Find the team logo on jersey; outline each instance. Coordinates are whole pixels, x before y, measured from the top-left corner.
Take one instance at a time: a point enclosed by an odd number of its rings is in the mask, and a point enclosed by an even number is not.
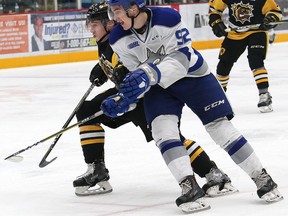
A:
[[[155,52],[154,52],[150,50],[147,47],[147,61],[144,62],[149,63],[154,63],[152,64],[156,65],[161,62],[164,57],[166,56],[166,52],[164,46],[162,46]]]
[[[242,24],[247,21],[250,22],[251,17],[253,17],[254,16],[252,12],[254,9],[253,5],[249,5],[249,3],[245,4],[241,1],[240,3],[235,3],[231,5],[231,8],[233,12],[232,16],[233,15],[235,19],[235,20],[241,22]]]
[[[128,49],[132,49],[138,46],[140,46],[138,41],[134,41],[136,42],[133,42],[129,44],[128,44],[127,48],[128,46]]]

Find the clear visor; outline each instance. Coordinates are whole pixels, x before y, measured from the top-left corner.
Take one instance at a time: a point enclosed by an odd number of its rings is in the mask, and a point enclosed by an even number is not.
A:
[[[91,20],[86,20],[85,26],[88,31],[88,27],[91,22]]]
[[[89,32],[94,32],[98,30],[99,29],[103,28],[103,26],[101,22],[102,21],[89,21],[87,22],[86,23],[86,27]]]
[[[112,11],[110,6],[108,6],[108,12],[107,10],[109,20],[114,20],[114,15],[113,11]]]
[[[117,17],[120,17],[126,14],[126,11],[123,9],[119,9],[112,11],[111,7],[109,5],[108,10],[108,14],[109,20],[116,20]]]

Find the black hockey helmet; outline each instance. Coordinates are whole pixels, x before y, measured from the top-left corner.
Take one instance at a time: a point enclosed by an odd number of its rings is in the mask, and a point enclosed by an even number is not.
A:
[[[108,12],[108,4],[105,2],[100,2],[102,3],[97,3],[90,6],[87,12],[86,22],[86,26],[88,26],[89,23],[95,21],[101,21],[104,27],[105,26],[106,26],[108,21],[109,21],[108,15],[107,10]]]

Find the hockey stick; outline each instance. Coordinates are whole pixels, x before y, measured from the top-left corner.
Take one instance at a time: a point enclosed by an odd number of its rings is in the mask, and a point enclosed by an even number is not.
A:
[[[248,25],[239,27],[231,28],[226,28],[225,30],[226,32],[237,31],[245,31],[250,30],[257,29],[259,28],[261,24],[251,24],[253,25]],[[288,24],[288,20],[280,20],[282,21],[270,22],[269,25],[285,24]]]
[[[54,137],[64,133],[65,132],[77,126],[85,123],[103,114],[103,113],[102,109],[94,114],[76,123],[57,132],[37,142],[32,145],[29,146],[14,153],[4,159],[12,162],[19,162],[23,160],[23,157],[18,155],[19,154],[29,149]]]
[[[62,129],[66,128],[70,123],[74,117],[76,113],[82,105],[95,86],[95,84],[91,84],[91,85],[85,93],[79,102],[76,107],[71,114],[63,126]],[[50,153],[53,149],[60,138],[61,138],[62,134],[60,134],[56,136],[53,142],[50,146],[49,148],[43,157],[39,164],[39,167],[42,168],[46,166],[58,158],[56,157],[55,157],[49,161],[46,160]]]

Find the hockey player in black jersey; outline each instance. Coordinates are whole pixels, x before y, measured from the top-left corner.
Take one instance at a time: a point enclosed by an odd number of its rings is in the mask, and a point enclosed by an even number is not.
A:
[[[152,141],[152,135],[150,130],[147,125],[144,113],[142,101],[140,101],[135,109],[116,118],[112,118],[104,115],[98,117],[79,127],[81,144],[85,161],[88,166],[87,171],[73,182],[75,189],[75,195],[82,196],[112,192],[112,187],[109,182],[109,172],[105,165],[104,156],[105,133],[104,128],[100,125],[104,125],[110,128],[117,128],[127,123],[131,122],[140,127],[148,142]],[[106,3],[99,3],[91,6],[88,10],[86,23],[88,30],[92,33],[98,44],[99,63],[92,69],[89,80],[97,86],[102,86],[109,78],[116,86],[107,90],[93,98],[91,101],[85,101],[83,105],[76,114],[78,121],[83,119],[95,113],[100,110],[100,106],[103,100],[112,95],[118,92],[117,86],[124,78],[128,71],[125,67],[118,63],[118,59],[109,44],[108,39],[109,31],[113,28],[114,22],[108,19]],[[232,186],[230,178],[222,171],[218,169],[216,165],[209,157],[203,149],[194,141],[186,139],[181,134],[181,139],[185,146],[190,156],[190,160],[192,168],[200,177],[205,177],[207,182],[203,187],[203,194],[205,193],[209,196],[218,196],[236,192],[238,190]]]
[[[264,65],[264,61],[266,57],[267,48],[269,39],[268,32],[269,29],[273,29],[277,25],[271,25],[268,23],[279,21],[282,17],[280,8],[274,0],[262,0],[258,1],[242,0],[212,0],[208,2],[210,6],[209,15],[209,24],[217,37],[225,36],[224,40],[221,47],[219,55],[219,62],[217,66],[217,78],[226,92],[229,79],[229,75],[233,65],[247,48],[248,50],[248,57],[249,66],[252,72],[258,89],[259,97],[258,107],[261,113],[273,111],[272,104],[272,97],[268,90],[269,84],[268,73]],[[228,19],[229,27],[244,27],[242,31],[232,31],[228,33],[226,31],[226,27],[222,20],[222,13],[227,7],[229,10]],[[244,26],[262,23],[258,29],[253,29],[245,28]]]

